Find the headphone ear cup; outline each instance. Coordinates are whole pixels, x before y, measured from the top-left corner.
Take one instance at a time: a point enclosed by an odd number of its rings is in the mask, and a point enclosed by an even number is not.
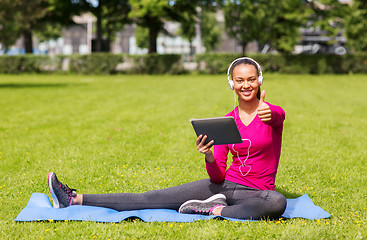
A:
[[[230,90],[234,90],[234,85],[233,80],[228,80],[228,82]]]
[[[258,79],[258,84],[261,86],[263,83],[263,76],[259,76]]]

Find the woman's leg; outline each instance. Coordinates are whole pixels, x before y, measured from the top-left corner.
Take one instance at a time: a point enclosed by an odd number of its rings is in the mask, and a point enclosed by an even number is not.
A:
[[[197,181],[169,188],[141,193],[124,193],[102,194],[80,194],[76,195],[75,190],[68,187],[60,182],[57,178],[55,173],[48,174],[48,182],[55,208],[66,207],[73,203],[73,199],[83,199],[82,205],[98,206],[115,209],[120,211],[125,210],[154,209],[160,208],[173,209],[177,210],[185,202],[193,199],[204,200],[216,194],[221,193],[225,195],[229,206],[221,209],[220,215],[228,217],[243,219],[259,219],[263,217],[269,217],[273,218],[281,216],[285,209],[286,205],[286,200],[283,195],[274,191],[262,191],[227,181],[220,184],[216,184],[207,179]]]
[[[208,198],[215,194],[220,193],[231,196],[234,189],[228,186],[225,182],[221,184],[216,184],[207,179],[206,179],[196,181],[173,187],[164,189],[150,191],[143,193],[123,193],[101,194],[83,194],[83,205],[97,206],[111,208],[120,211],[128,210],[151,209],[171,209],[178,210],[181,204],[188,200],[194,199],[203,200]]]
[[[223,208],[221,212],[221,216],[242,219],[253,219],[255,220],[263,218],[277,218],[281,216],[284,212],[286,207],[286,199],[281,193],[274,191],[269,190],[263,191],[250,188],[241,185],[237,185],[232,197],[227,197],[227,202],[229,206]]]

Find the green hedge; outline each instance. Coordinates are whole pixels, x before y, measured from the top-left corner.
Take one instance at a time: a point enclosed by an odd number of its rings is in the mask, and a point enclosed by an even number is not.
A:
[[[249,54],[247,56],[255,59],[260,64],[264,72],[274,72],[298,74],[336,74],[359,73],[367,73],[367,53],[357,53],[359,54],[335,55],[323,54],[311,55],[307,54],[291,55],[269,54],[265,55],[259,54]],[[229,54],[204,54],[196,56],[196,60],[198,64],[198,70],[200,73],[221,74],[225,74],[230,63],[240,55],[236,54],[227,53]]]
[[[181,74],[185,72],[184,68],[183,68],[181,55],[177,54],[166,54],[162,55],[156,54],[148,54],[146,55],[134,55],[128,56],[133,60],[133,65],[131,69],[126,72],[136,74]]]
[[[161,55],[157,54],[137,55],[128,55],[105,53],[95,53],[90,55],[72,55],[44,56],[34,55],[0,56],[0,73],[14,74],[27,73],[62,72],[67,72],[85,74],[111,74],[117,72],[133,74],[180,74],[189,72],[184,67],[181,55],[175,54],[169,54]],[[335,55],[320,54],[316,55],[289,55],[269,54],[265,55],[259,54],[249,54],[248,56],[257,60],[261,65],[264,72],[273,72],[297,74],[337,74],[360,73],[367,73],[367,53],[357,53],[359,54]],[[200,73],[215,74],[225,74],[231,61],[241,56],[235,53],[209,53],[196,56],[197,70]],[[121,62],[124,68],[116,68]]]
[[[90,55],[72,55],[70,58],[69,68],[70,72],[74,73],[87,74],[110,74],[116,72],[116,68],[118,64],[123,62],[123,57],[121,54],[101,53],[94,53]]]
[[[156,54],[123,56],[122,54],[100,53],[94,53],[90,55],[59,55],[51,57],[45,55],[41,56],[35,55],[0,56],[0,73],[7,73],[11,74],[28,73],[55,72],[68,72],[82,74],[110,74],[118,72],[117,65],[123,63],[126,59],[131,62],[129,69],[122,70],[121,72],[136,74],[181,74],[185,72],[182,64],[181,55],[175,54],[168,54],[162,55]]]
[[[38,73],[42,72],[47,71],[46,68],[47,63],[50,62],[50,58],[47,56],[29,55],[28,54],[24,55],[8,56],[6,55],[0,56],[0,73],[14,74],[27,73]]]
[[[241,55],[231,53],[225,54],[227,53],[210,53],[208,54],[204,54],[196,55],[195,60],[198,64],[198,70],[200,73],[215,74],[221,74],[226,73],[228,67],[231,62],[235,59],[242,56]]]
[[[14,74],[25,73],[36,73],[59,72],[68,72],[84,74],[109,74],[114,73],[117,65],[123,61],[123,56],[114,54],[102,53],[97,53],[90,55],[59,55],[50,57],[46,55],[31,55],[31,54],[11,56],[4,55],[0,57],[0,73]]]

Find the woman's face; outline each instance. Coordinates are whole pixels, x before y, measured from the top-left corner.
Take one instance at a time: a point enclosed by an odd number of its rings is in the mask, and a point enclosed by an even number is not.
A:
[[[233,69],[232,76],[233,81],[234,85],[234,90],[238,96],[239,97],[239,101],[243,100],[247,102],[257,99],[257,97],[256,96],[259,88],[258,79],[258,72],[255,66],[248,64],[242,64],[238,65]]]

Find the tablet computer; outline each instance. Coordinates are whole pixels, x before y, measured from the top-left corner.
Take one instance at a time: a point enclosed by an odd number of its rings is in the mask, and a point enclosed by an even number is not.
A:
[[[192,119],[190,120],[192,124],[197,136],[202,135],[207,135],[208,136],[205,142],[205,145],[212,140],[214,140],[214,145],[233,144],[238,143],[242,143],[242,139],[237,126],[233,117],[229,116],[224,117],[209,118],[197,119]]]

